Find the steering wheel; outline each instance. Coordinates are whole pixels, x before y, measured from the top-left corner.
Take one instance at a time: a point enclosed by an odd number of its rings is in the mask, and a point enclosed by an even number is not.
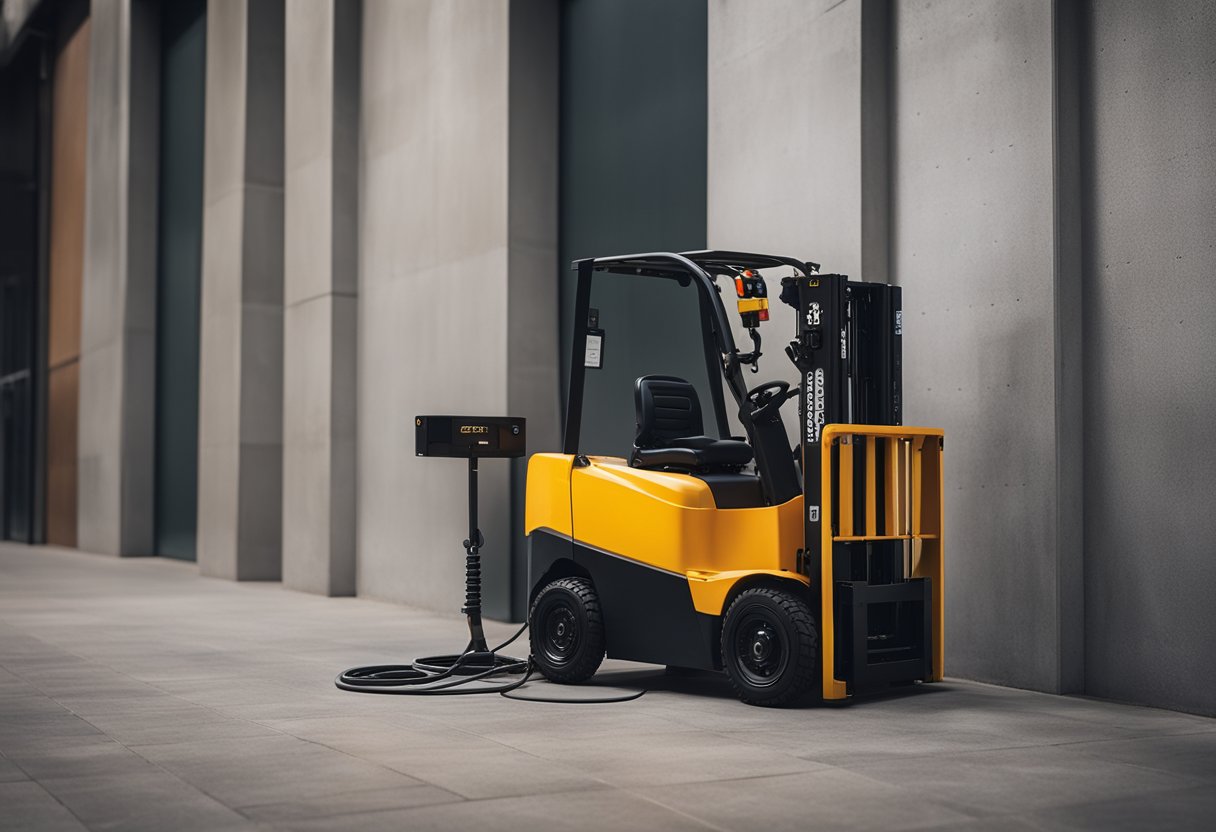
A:
[[[751,414],[752,421],[760,421],[773,415],[783,403],[796,394],[797,390],[790,392],[790,384],[783,380],[775,380],[760,384],[748,391],[746,399],[754,408]]]

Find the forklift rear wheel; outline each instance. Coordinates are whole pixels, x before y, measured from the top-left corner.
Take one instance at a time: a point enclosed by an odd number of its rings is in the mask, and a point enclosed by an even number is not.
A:
[[[733,688],[740,699],[747,704],[776,707],[792,704],[811,690],[815,677],[817,634],[810,607],[805,601],[789,591],[771,588],[756,588],[742,592],[732,603],[725,614],[721,638],[722,657]]]
[[[571,577],[554,580],[546,585],[535,598],[529,619],[531,650],[534,664],[548,680],[559,683],[579,683],[591,678],[599,667],[605,654],[605,639],[603,621],[598,597],[591,582],[583,578]]]

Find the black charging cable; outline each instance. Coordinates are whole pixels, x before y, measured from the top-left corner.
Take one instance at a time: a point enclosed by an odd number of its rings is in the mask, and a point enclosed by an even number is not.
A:
[[[517,640],[529,626],[525,623],[506,641],[489,651],[470,649],[461,654],[424,657],[403,665],[375,665],[352,668],[339,675],[334,683],[340,689],[353,692],[402,695],[451,695],[496,694],[521,701],[568,704],[608,704],[636,700],[644,694],[644,690],[623,696],[588,698],[562,698],[511,694],[528,682],[536,671],[531,655],[526,659],[500,655],[499,652]],[[500,676],[522,674],[520,679],[497,685],[467,686],[472,683]]]
[[[338,676],[334,683],[339,689],[351,692],[421,696],[490,694],[497,693],[509,698],[534,702],[603,704],[630,701],[644,695],[644,690],[626,696],[591,698],[564,698],[510,695],[530,680],[536,669],[531,655],[526,659],[500,655],[500,651],[516,641],[529,626],[526,622],[507,640],[493,649],[487,647],[481,616],[481,550],[485,540],[478,526],[478,458],[471,455],[468,459],[468,493],[469,535],[463,542],[466,559],[466,591],[463,612],[466,616],[470,632],[470,642],[463,653],[417,658],[413,663],[401,665],[376,665],[351,668]],[[521,673],[520,679],[504,683],[469,687],[470,683]]]

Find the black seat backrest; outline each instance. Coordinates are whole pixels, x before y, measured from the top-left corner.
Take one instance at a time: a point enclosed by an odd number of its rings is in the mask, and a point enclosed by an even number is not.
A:
[[[668,447],[673,439],[703,435],[702,413],[697,392],[691,383],[677,377],[660,375],[649,375],[638,378],[635,383],[635,400],[637,431],[634,445],[639,448]]]

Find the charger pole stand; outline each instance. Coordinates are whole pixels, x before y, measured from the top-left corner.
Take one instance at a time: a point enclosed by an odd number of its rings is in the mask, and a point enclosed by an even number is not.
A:
[[[531,658],[518,658],[502,655],[489,647],[482,622],[481,557],[484,539],[478,527],[478,470],[480,458],[519,458],[525,455],[525,419],[510,417],[420,416],[415,417],[417,457],[467,458],[468,492],[468,537],[464,541],[466,561],[465,601],[461,611],[466,616],[470,639],[463,653],[419,658],[409,664],[364,666],[352,668],[340,674],[334,682],[339,689],[352,692],[411,695],[499,694],[510,697],[510,693],[528,682],[532,674]],[[514,675],[520,678],[503,683],[474,686],[472,682],[485,682],[503,675]],[[620,702],[638,698],[640,692],[629,696],[577,701]],[[502,650],[522,635],[526,625],[495,649]],[[530,701],[566,701],[532,697]]]
[[[486,639],[482,619],[481,552],[484,546],[484,538],[478,526],[478,472],[480,458],[516,458],[524,456],[526,439],[525,419],[503,417],[418,416],[415,420],[416,434],[416,455],[422,457],[463,458],[467,460],[468,491],[468,536],[463,543],[465,550],[465,598],[461,612],[466,616],[470,639],[463,654],[426,657],[415,661],[414,666],[423,670],[461,676],[475,676],[489,672],[522,672],[527,661],[498,655],[491,650]]]
[[[462,612],[466,615],[471,638],[465,652],[474,654],[467,663],[470,671],[483,669],[493,661],[485,636],[481,616],[481,548],[484,544],[484,539],[478,527],[478,458],[472,455],[468,459],[468,519],[469,537],[463,542],[466,552],[466,579],[465,602]]]

